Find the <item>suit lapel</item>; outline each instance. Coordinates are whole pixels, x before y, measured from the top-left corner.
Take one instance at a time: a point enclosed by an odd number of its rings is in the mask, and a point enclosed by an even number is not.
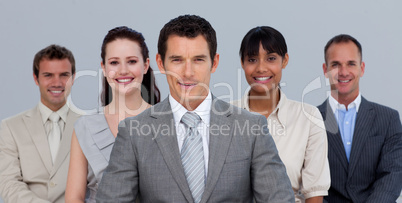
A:
[[[153,109],[156,111],[150,116],[156,119],[153,123],[157,126],[165,124],[168,122],[174,122],[168,124],[174,128],[171,131],[172,135],[165,135],[159,134],[155,136],[156,131],[154,134],[155,140],[168,167],[170,171],[178,186],[181,190],[188,202],[192,202],[193,200],[185,175],[184,170],[182,166],[181,157],[178,146],[177,136],[175,127],[174,120],[170,105],[167,98]]]
[[[327,99],[320,107],[321,115],[322,113],[327,133],[328,145],[330,148],[334,148],[335,149],[331,151],[337,156],[340,161],[341,164],[347,172],[349,163],[348,163],[345,150],[344,147],[341,137],[338,125],[335,117]]]
[[[363,148],[368,135],[374,120],[375,115],[373,115],[372,107],[366,99],[362,97],[361,103],[356,117],[355,129],[354,130],[352,146],[350,157],[349,173],[349,176],[352,176],[357,163],[361,153],[362,149]]]
[[[44,128],[44,123],[43,125],[41,114],[38,107],[36,107],[30,111],[26,113],[26,114],[23,118],[24,122],[31,137],[43,162],[43,163],[47,170],[50,175],[52,168],[52,158],[51,158],[49,146],[46,132]]]
[[[70,151],[72,132],[73,134],[73,129],[75,121],[78,119],[79,115],[75,113],[70,109],[68,113],[67,119],[65,125],[64,131],[63,131],[59,149],[57,155],[55,162],[53,165],[53,168],[51,172],[51,177],[55,174],[66,158]]]
[[[229,104],[228,104],[213,97],[212,108],[211,107],[210,118],[209,145],[209,154],[208,173],[207,177],[206,186],[202,197],[201,202],[207,202],[218,180],[227,156],[228,151],[231,141],[233,133],[232,122],[228,117],[232,114],[228,109],[230,108]],[[221,129],[231,129],[228,135],[221,135],[220,132]]]

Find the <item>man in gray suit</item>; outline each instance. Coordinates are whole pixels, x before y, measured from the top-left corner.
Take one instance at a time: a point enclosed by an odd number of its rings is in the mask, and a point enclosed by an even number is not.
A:
[[[70,146],[73,127],[75,121],[79,115],[73,112],[66,104],[66,99],[73,83],[75,71],[75,62],[72,52],[65,48],[57,45],[51,45],[38,52],[35,56],[33,66],[33,75],[35,82],[39,87],[41,100],[38,105],[34,108],[2,121],[0,129],[0,195],[6,202],[13,203],[27,202],[36,203],[63,203],[68,171]]]
[[[283,164],[279,157],[273,140],[268,131],[265,117],[249,113],[220,100],[213,96],[209,89],[210,76],[218,66],[219,56],[216,52],[217,45],[215,32],[209,22],[199,16],[185,15],[171,20],[161,29],[158,44],[157,63],[161,72],[167,75],[170,93],[168,98],[135,117],[129,118],[120,123],[119,130],[109,163],[99,188],[96,202],[134,202],[137,197],[142,202],[244,202],[252,202],[254,197],[256,202],[294,202],[294,195]],[[191,121],[194,125],[190,126]]]
[[[362,97],[359,90],[359,81],[365,70],[365,64],[362,60],[362,49],[360,44],[353,36],[341,34],[329,40],[325,48],[325,62],[323,66],[323,70],[331,85],[331,94],[325,102],[318,107],[323,117],[327,132],[328,142],[328,156],[331,174],[331,185],[328,196],[324,199],[329,202],[340,202],[344,203],[353,202],[377,203],[382,202],[395,202],[401,192],[402,184],[402,131],[401,122],[397,111],[390,108],[369,101]]]

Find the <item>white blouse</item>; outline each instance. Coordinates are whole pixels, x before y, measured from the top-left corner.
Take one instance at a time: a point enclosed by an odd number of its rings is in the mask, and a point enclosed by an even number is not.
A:
[[[276,108],[267,119],[269,131],[273,137],[281,159],[285,166],[295,195],[296,202],[304,202],[306,199],[317,196],[324,196],[328,195],[328,190],[330,186],[330,173],[327,155],[328,148],[327,143],[327,139],[325,127],[322,117],[318,109],[311,105],[287,99],[284,93],[280,89],[280,99]],[[248,99],[248,94],[240,100],[231,102],[236,106],[249,110]]]

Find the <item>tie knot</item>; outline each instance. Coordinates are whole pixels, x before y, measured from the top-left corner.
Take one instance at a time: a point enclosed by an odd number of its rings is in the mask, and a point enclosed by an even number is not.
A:
[[[201,120],[200,115],[199,117],[196,113],[192,112],[188,112],[184,114],[181,120],[181,122],[182,122],[187,126],[191,128],[192,128],[196,127]]]
[[[60,117],[56,112],[54,112],[49,116],[49,120],[53,122],[57,122],[56,123],[59,121]]]

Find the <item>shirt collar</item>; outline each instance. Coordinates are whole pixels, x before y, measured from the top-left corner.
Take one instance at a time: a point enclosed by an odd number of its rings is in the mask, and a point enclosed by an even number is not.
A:
[[[287,112],[289,108],[286,107],[287,99],[286,95],[279,89],[280,97],[280,99],[276,108],[272,113],[272,114],[276,113],[279,121],[282,126],[284,127],[286,126],[287,116]]]
[[[277,114],[278,119],[281,125],[284,127],[286,126],[286,119],[288,107],[287,109],[285,106],[287,102],[287,98],[280,88],[279,87],[280,98],[277,106],[271,114]],[[250,111],[249,104],[249,90],[243,97],[241,102],[241,106],[248,111]]]
[[[339,109],[346,109],[345,105],[341,104],[334,98],[330,94],[328,101],[329,99],[329,103],[334,114],[335,114],[336,110]],[[361,94],[359,93],[355,100],[351,102],[348,106],[348,109],[355,107],[356,108],[356,112],[358,112],[361,102]]]
[[[39,110],[42,116],[42,121],[44,125],[47,121],[49,117],[49,116],[54,112],[46,106],[40,101],[38,105]],[[68,111],[69,109],[67,103],[57,111],[56,112],[61,118],[64,122],[66,122]]]
[[[202,102],[193,112],[197,113],[201,118],[202,122],[209,126],[210,120],[210,114],[212,102],[212,96],[210,90],[207,96]],[[189,111],[185,108],[178,102],[169,94],[169,100],[173,114],[174,119],[176,124],[180,122],[183,115]]]

